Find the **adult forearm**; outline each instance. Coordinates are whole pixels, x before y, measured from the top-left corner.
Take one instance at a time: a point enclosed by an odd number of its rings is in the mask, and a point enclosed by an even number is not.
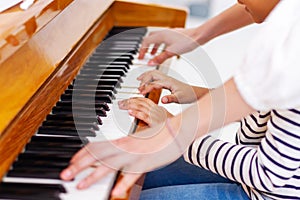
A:
[[[245,26],[253,23],[254,22],[250,15],[249,14],[242,5],[238,4],[236,4],[231,7],[218,15],[212,18],[202,25],[196,28],[194,33],[194,37],[200,45],[202,45],[214,38],[221,35],[238,29]]]

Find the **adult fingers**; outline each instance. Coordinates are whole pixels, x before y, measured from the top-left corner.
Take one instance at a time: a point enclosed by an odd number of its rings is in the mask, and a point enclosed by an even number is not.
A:
[[[149,48],[143,47],[141,47],[139,52],[138,59],[143,59],[144,58],[146,53],[147,53],[148,49]]]
[[[167,51],[163,51],[163,52],[153,58],[149,60],[148,65],[153,66],[158,65],[162,63],[169,58],[170,58],[175,55],[177,54]]]
[[[132,162],[132,159],[134,159],[134,157],[130,157],[127,155],[123,153],[121,153],[114,156],[108,157],[101,160],[101,164],[96,167],[95,170],[83,179],[81,180],[77,186],[78,189],[83,189],[87,188],[98,181],[103,178],[110,173],[115,172],[121,169],[125,166]]]
[[[122,178],[120,180],[116,185],[112,191],[111,195],[115,198],[125,198],[127,194],[127,193],[131,187],[135,184],[138,179],[140,178],[141,174],[137,173],[138,174],[128,173],[124,173],[122,176]]]
[[[86,156],[82,157],[80,161],[78,161],[74,162],[61,172],[60,177],[64,180],[71,180],[79,173],[83,170],[89,167],[93,164],[95,163],[96,159],[88,154]]]
[[[155,44],[159,41],[156,35],[156,32],[152,32],[148,35],[150,36],[145,37],[142,42],[139,53],[138,59],[142,59],[146,56],[145,55],[148,51],[149,47],[151,44]]]
[[[108,174],[114,172],[115,170],[104,165],[100,165],[102,166],[99,166],[90,174],[78,183],[77,188],[80,189],[85,189],[89,187],[93,184],[95,183],[104,177]]]
[[[152,49],[150,54],[153,55],[155,55],[157,52],[160,45],[161,44],[154,44],[153,48]]]

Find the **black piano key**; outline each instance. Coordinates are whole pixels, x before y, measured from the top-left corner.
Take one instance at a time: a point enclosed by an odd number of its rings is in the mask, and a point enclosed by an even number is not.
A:
[[[54,184],[32,183],[27,183],[9,182],[1,182],[0,185],[0,190],[12,190],[16,189],[21,188],[25,190],[30,189],[40,189],[38,188],[45,189],[53,189],[57,190],[61,193],[67,193],[67,192],[64,186],[60,184]]]
[[[60,126],[42,126],[38,128],[39,132],[45,130],[52,130],[65,131],[69,131],[73,132],[80,131],[94,132],[95,130],[91,127],[83,127],[83,128],[79,126],[77,127],[70,127],[66,126],[68,127]]]
[[[120,47],[116,47],[106,48],[98,47],[96,50],[96,52],[106,51],[106,52],[110,51],[114,52],[112,51],[120,51],[132,53],[136,54],[138,51],[138,49],[136,48],[132,48]],[[117,61],[116,59],[115,61]]]
[[[56,126],[64,127],[68,127],[72,128],[76,127],[80,127],[80,129],[86,129],[93,128],[94,130],[98,130],[99,128],[97,123],[76,123],[76,125],[74,121],[55,120],[57,121],[47,121],[43,122],[42,126],[46,127],[49,126],[58,127]]]
[[[18,159],[35,160],[53,160],[57,162],[63,161],[61,162],[66,162],[70,161],[73,155],[74,154],[66,154],[60,153],[62,154],[56,154],[49,152],[41,152],[25,151],[25,152],[19,155],[18,158]]]
[[[96,133],[94,131],[90,130],[72,130],[66,130],[48,129],[43,129],[38,131],[37,135],[45,135],[62,136],[72,136],[89,137],[95,137],[96,135]]]
[[[118,34],[124,32],[128,34],[138,34],[143,35],[147,33],[147,28],[145,27],[136,27],[130,26],[128,27],[124,26],[120,27],[116,26],[114,27],[109,31],[108,35],[113,35]]]
[[[84,95],[96,95],[94,96],[103,95],[109,95],[112,99],[116,99],[115,98],[113,91],[107,90],[83,90],[75,88],[76,89],[72,88],[74,89],[69,89],[65,90],[65,93],[63,94],[67,94]]]
[[[138,53],[137,52],[135,49],[128,48],[130,49],[126,48],[116,48],[112,49],[109,49],[109,52],[120,53],[130,53],[134,55]],[[101,48],[97,48],[96,51],[97,53],[108,52],[108,50]]]
[[[74,99],[79,102],[82,101],[90,101],[97,100],[95,101],[103,102],[112,103],[113,98],[109,95],[103,94],[96,95],[84,94],[78,94],[74,95],[70,94],[65,94],[61,95],[61,100],[70,100]]]
[[[125,44],[119,43],[123,41],[121,40],[114,40],[116,41],[112,40],[113,41],[109,40],[108,40],[108,41],[101,44],[98,48],[108,49],[113,48],[130,48],[138,50],[139,45],[135,44],[131,44],[129,43]],[[91,57],[91,58],[94,57],[94,53]]]
[[[81,144],[87,144],[88,142],[89,141],[85,138],[81,137],[58,137],[42,136],[32,136],[30,141],[33,142],[57,142],[64,143]]]
[[[100,125],[103,125],[103,120],[102,122],[101,116],[97,116],[97,120]]]
[[[94,55],[99,56],[99,55],[104,56],[115,56],[122,57],[126,56],[124,57],[129,57],[130,59],[134,59],[134,58],[133,54],[129,53],[121,53],[109,52],[97,53],[99,52],[94,52],[93,55],[94,57]],[[121,41],[117,43],[124,44],[128,44],[126,43],[131,44],[127,42],[127,43],[123,41]],[[137,44],[138,47],[138,42],[136,42],[134,43]],[[108,43],[106,44],[110,44],[112,43]]]
[[[107,62],[106,60],[106,62],[99,60],[101,61],[89,61],[86,63],[84,64],[87,65],[92,65],[107,66],[124,66],[128,69],[130,69],[130,65],[126,62],[119,62],[121,61],[115,62]]]
[[[109,109],[108,105],[97,103],[97,105],[94,105],[91,103],[80,102],[76,104],[70,104],[66,103],[66,104],[61,103],[54,107],[53,110],[63,111],[73,111],[79,114],[82,112],[84,113],[85,112],[89,114],[93,114],[94,113],[104,116],[106,116],[106,111],[109,111]],[[83,126],[87,126],[89,125],[94,127],[96,124],[94,123],[90,124],[78,122],[77,126],[78,124],[79,128],[81,123],[82,125]],[[71,124],[69,121],[67,124]],[[53,114],[55,113],[54,111]],[[68,102],[67,100],[66,102]]]
[[[58,147],[79,149],[85,146],[85,144],[81,143],[66,142],[62,141],[37,141],[31,140],[31,142],[27,144],[25,150],[28,147],[32,146],[49,147]]]
[[[115,37],[117,36],[111,37],[107,37],[107,40],[104,41],[105,44],[105,41],[111,41],[109,42],[114,41],[140,41],[142,40],[142,36],[141,35],[125,34],[121,34],[120,37]],[[98,48],[102,47],[101,46],[100,44]]]
[[[85,68],[85,70],[90,70],[94,69],[93,70],[96,68],[97,69],[102,69],[100,70],[105,69],[117,70],[121,70],[123,71],[125,75],[124,75],[125,77],[127,72],[128,74],[128,67],[126,67],[130,65],[108,65],[110,66],[104,65],[96,65],[96,66],[93,64],[89,64],[91,65],[86,65]]]
[[[120,70],[124,71],[125,74],[129,72],[128,71],[127,66],[123,65],[125,66],[119,65],[100,65],[93,63],[86,63],[84,67],[84,70],[94,70],[101,69],[101,70],[105,69]]]
[[[92,123],[84,123],[76,122],[76,125],[74,121],[57,120],[54,121],[47,121],[43,122],[42,126],[55,126],[70,127],[93,128],[95,130],[99,130],[98,124],[99,126],[100,124],[96,122]]]
[[[77,78],[75,82],[75,87],[74,85],[75,89],[78,84],[78,86],[83,85],[94,85],[96,87],[98,85],[112,85],[116,88],[120,88],[120,84],[121,85],[119,80],[113,79],[88,79],[90,80],[85,79]]]
[[[58,163],[58,161],[47,159],[49,160],[33,160],[25,159],[27,160],[21,159],[23,160],[19,160],[14,163],[13,164],[13,170],[16,169],[26,169],[31,167],[48,168],[54,168],[63,170],[65,168],[69,166],[69,161],[61,161],[61,159]]]
[[[74,121],[76,119],[76,122],[85,123],[92,123],[96,121],[94,120],[97,120],[96,116],[78,116],[73,114],[73,115],[54,114],[49,114],[48,116],[47,114],[46,120],[59,120]],[[74,118],[75,116],[75,119]]]
[[[33,152],[31,151],[57,151],[59,150],[69,152],[75,152],[79,150],[84,146],[82,145],[83,146],[78,145],[70,144],[69,145],[65,144],[50,143],[44,144],[46,143],[29,142],[25,147],[25,151],[26,150]]]
[[[61,107],[57,106],[53,108],[52,111],[53,114],[71,114],[75,113],[79,115],[92,115],[96,113],[98,115],[104,117],[108,116],[107,115],[106,111],[102,108],[101,107],[97,108],[89,108],[71,107]],[[82,127],[78,125],[77,128],[82,128],[87,127],[86,125]]]
[[[60,200],[59,194],[67,192],[63,189],[63,186],[60,186],[52,184],[41,184],[21,183],[1,183],[0,186],[0,199],[8,199],[29,200]]]
[[[89,61],[90,62],[95,62],[99,63],[97,62],[104,63],[111,63],[120,62],[124,62],[129,65],[132,65],[132,61],[131,59],[121,58],[114,58],[116,59],[108,58],[103,58],[91,57]]]
[[[58,102],[57,102],[56,106],[64,106],[71,107],[69,106],[82,107],[89,107],[102,108],[106,111],[109,111],[110,109],[107,103],[105,102],[98,102],[92,103],[84,102],[80,102],[64,101],[60,101]],[[72,89],[71,87],[68,88]]]
[[[37,178],[54,179],[60,179],[60,173],[62,170],[63,169],[55,168],[46,168],[48,169],[35,167],[31,167],[29,168],[16,168],[12,170],[11,170],[7,173],[7,177],[17,177],[22,178],[20,177],[27,178]]]
[[[106,40],[102,43],[100,44],[103,45],[113,44],[128,45],[136,45],[136,47],[139,47],[140,45],[140,41],[130,41],[124,40],[126,41],[118,40]],[[108,53],[110,53],[109,51]]]
[[[112,79],[120,79],[119,75],[120,76],[125,76],[125,73],[123,69],[106,69],[96,68],[94,69],[82,69],[80,72],[80,74],[85,74],[85,73],[89,74],[93,74],[98,75],[99,80],[100,79],[109,79],[109,77],[107,76],[106,77],[104,76],[103,75],[112,75],[111,78]],[[79,74],[79,76],[77,78],[81,76]],[[103,76],[103,78],[101,77]]]
[[[21,158],[25,157],[23,158],[32,159],[39,158],[43,160],[46,159],[56,159],[65,161],[66,160],[70,160],[74,155],[74,153],[73,152],[55,151],[40,151],[26,150],[18,156]]]
[[[114,85],[95,85],[97,86],[90,84],[91,85],[87,84],[83,85],[84,84],[76,84],[75,86],[73,85],[69,85],[68,88],[71,89],[76,88],[74,89],[90,90],[109,90],[113,92],[115,95],[117,92],[117,91]],[[103,103],[105,103],[104,101]],[[95,105],[96,107],[96,104]]]
[[[132,60],[134,58],[132,54],[131,53],[123,54],[116,54],[110,53],[109,50],[106,54],[102,53],[94,52],[92,56],[89,58],[92,59],[92,58],[98,60],[96,59],[100,59],[101,60],[102,58],[107,59],[113,59],[122,58],[128,60]],[[115,45],[111,43],[106,45],[109,47],[123,47],[121,48],[125,47],[135,49],[138,47],[135,45]]]
[[[123,69],[121,69],[123,73],[122,74],[124,75],[103,75],[101,74],[103,71],[96,72],[98,71],[93,69],[88,69],[88,68],[78,74],[77,77],[79,79],[115,79],[121,82],[123,82],[122,76],[125,76],[126,72],[125,73]]]
[[[107,40],[107,42],[120,41],[134,41],[141,42],[143,36],[139,34],[129,34],[123,33],[119,35],[114,35],[113,37],[109,37],[111,35],[107,35],[108,37],[106,37],[106,38],[102,44],[104,44]],[[98,47],[101,46],[100,44]]]

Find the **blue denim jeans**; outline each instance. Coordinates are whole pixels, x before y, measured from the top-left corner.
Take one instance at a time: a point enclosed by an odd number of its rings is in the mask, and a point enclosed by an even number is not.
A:
[[[179,158],[178,160],[163,168],[147,173],[144,184],[140,199],[143,200],[187,200],[191,199],[212,200],[236,200],[248,200],[249,198],[243,190],[241,186],[235,182],[222,177],[211,172],[193,165],[186,163],[183,158]]]

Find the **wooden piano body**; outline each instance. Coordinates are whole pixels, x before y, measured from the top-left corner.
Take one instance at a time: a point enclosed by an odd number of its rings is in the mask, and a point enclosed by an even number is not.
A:
[[[17,6],[0,13],[0,89],[1,93],[0,100],[0,177],[4,176],[15,159],[38,128],[65,89],[74,78],[81,67],[97,45],[101,42],[109,30],[114,26],[150,26],[173,27],[183,27],[185,23],[186,11],[181,9],[125,1],[101,0],[37,0],[28,10],[23,11]]]

